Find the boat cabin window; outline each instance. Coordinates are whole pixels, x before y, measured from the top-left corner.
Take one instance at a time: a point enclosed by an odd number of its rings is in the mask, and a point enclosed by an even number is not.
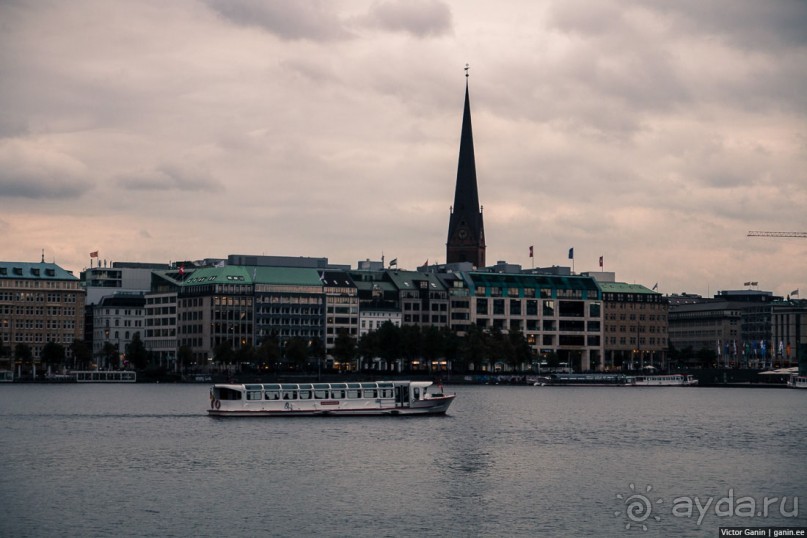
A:
[[[313,388],[314,388],[314,399],[327,399],[329,396],[329,384],[315,384]]]
[[[384,398],[393,398],[393,390],[390,386],[390,388],[384,388],[380,389],[381,396],[379,397]]]
[[[413,390],[413,399],[415,400],[419,400],[420,398],[420,392],[421,392],[419,387],[415,387]]]
[[[261,390],[248,390],[246,393],[246,399],[249,400],[261,400],[263,395]]]
[[[346,390],[344,389],[332,389],[331,392],[331,398],[336,399],[343,399],[345,398]]]
[[[347,397],[349,398],[356,399],[361,397],[361,391],[358,389],[355,389],[351,388],[347,390]]]
[[[287,400],[296,400],[298,395],[297,391],[295,390],[283,390],[282,393],[282,399]]]
[[[300,389],[299,394],[299,398],[307,400],[308,399],[312,399],[313,395],[313,391],[310,389]]]
[[[362,383],[360,385],[362,390],[363,398],[378,398],[378,392],[376,383]]]
[[[218,400],[239,400],[242,398],[241,391],[236,390],[222,387],[217,389],[218,391]]]
[[[268,400],[279,400],[280,398],[280,391],[278,390],[266,390],[265,393],[265,399]]]

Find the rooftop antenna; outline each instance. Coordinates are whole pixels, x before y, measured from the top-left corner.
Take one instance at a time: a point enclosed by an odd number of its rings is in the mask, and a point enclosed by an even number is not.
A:
[[[466,79],[469,77],[469,69],[470,67],[468,63],[466,63],[465,68],[464,67]]]

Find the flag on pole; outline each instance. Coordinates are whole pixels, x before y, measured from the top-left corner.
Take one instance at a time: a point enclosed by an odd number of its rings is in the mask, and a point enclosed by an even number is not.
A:
[[[602,268],[603,268],[604,264],[604,258],[605,257],[601,256],[599,258],[599,267]]]
[[[573,247],[569,249],[568,256],[569,259],[574,259],[574,249]]]
[[[397,257],[389,262],[389,267],[396,266],[397,268]]]
[[[97,258],[99,255],[99,251],[94,251],[89,254],[89,256],[92,258]]]
[[[534,253],[533,246],[530,246],[529,249],[529,257],[532,258],[534,257]]]
[[[658,288],[658,283],[655,283],[653,287],[652,286],[652,291],[656,291]]]
[[[791,291],[790,295],[792,296],[790,297],[799,297],[799,289],[797,289],[792,291]]]

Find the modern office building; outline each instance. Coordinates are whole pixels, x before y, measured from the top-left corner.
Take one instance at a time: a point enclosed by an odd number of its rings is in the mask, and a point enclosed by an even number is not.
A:
[[[787,367],[798,366],[801,358],[801,364],[807,366],[807,299],[795,299],[790,299],[772,302],[772,341],[770,346],[773,351],[775,366]]]
[[[178,369],[180,365],[176,362],[178,346],[177,339],[177,314],[178,292],[183,280],[190,277],[195,269],[183,267],[181,272],[177,270],[165,271],[153,271],[152,276],[151,291],[144,294],[145,301],[144,342],[145,347],[152,355],[157,365],[173,370]]]
[[[325,297],[319,272],[312,268],[244,266],[201,267],[182,282],[178,295],[177,312],[178,345],[190,347],[197,365],[209,363],[220,345],[225,345],[236,351],[249,346],[259,346],[267,337],[276,338],[282,349],[289,339],[297,337],[307,340],[324,339]]]
[[[171,270],[170,264],[130,262],[111,262],[107,268],[105,261],[103,266],[91,267],[82,271],[80,275],[80,280],[86,291],[86,305],[96,305],[102,297],[119,293],[143,293],[150,290],[152,271]]]
[[[770,364],[772,355],[772,305],[783,298],[773,296],[772,292],[753,290],[720,291],[712,298],[704,298],[692,295],[670,296],[669,323],[669,342],[678,350],[690,350],[694,353],[704,350],[713,350],[717,358],[716,362],[718,366],[762,367]]]
[[[583,276],[562,276],[521,273],[508,274],[487,272],[461,273],[469,291],[471,322],[484,330],[517,331],[523,333],[537,357],[557,354],[559,359],[577,371],[600,370],[604,368],[604,349],[602,337],[602,296],[595,279]]]
[[[325,347],[328,352],[333,349],[337,336],[342,333],[346,334],[355,339],[359,337],[359,326],[360,320],[358,290],[347,272],[336,270],[321,270],[320,274],[325,298]]]

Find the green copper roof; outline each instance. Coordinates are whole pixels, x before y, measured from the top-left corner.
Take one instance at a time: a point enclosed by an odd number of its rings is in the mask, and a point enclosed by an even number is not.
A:
[[[644,294],[658,294],[658,292],[653,291],[642,285],[636,284],[631,284],[620,282],[597,282],[603,293],[621,293]]]
[[[188,286],[214,284],[262,284],[285,285],[314,286],[322,286],[318,270],[311,268],[264,267],[250,266],[224,266],[222,267],[206,267],[197,269],[182,281],[182,286]]]
[[[420,289],[419,284],[424,281],[428,282],[429,289],[436,291],[445,291],[445,286],[437,277],[434,273],[427,273],[414,271],[392,270],[388,270],[387,275],[389,278],[398,289]]]
[[[538,289],[545,288],[556,289],[579,290],[598,291],[597,284],[593,278],[582,276],[566,276],[516,273],[467,272],[463,274],[471,286],[478,287],[533,288]]]
[[[78,280],[77,277],[53,263],[39,262],[41,263],[14,262],[0,262],[0,278],[5,279],[24,279],[47,280]]]

